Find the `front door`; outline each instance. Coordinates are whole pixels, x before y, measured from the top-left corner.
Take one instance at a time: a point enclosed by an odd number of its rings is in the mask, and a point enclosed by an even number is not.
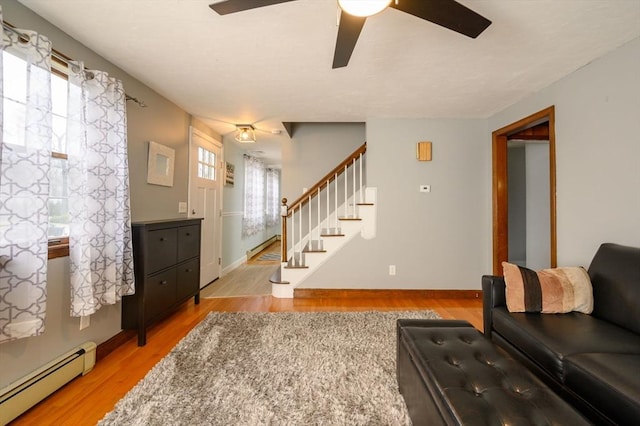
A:
[[[188,210],[190,218],[202,218],[200,289],[220,277],[221,266],[221,238],[222,186],[221,181],[223,177],[222,170],[223,161],[222,156],[222,143],[191,127],[190,136],[189,169],[189,205]]]

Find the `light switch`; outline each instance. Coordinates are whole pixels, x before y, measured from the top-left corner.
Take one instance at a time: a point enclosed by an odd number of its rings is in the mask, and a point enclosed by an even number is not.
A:
[[[185,202],[179,202],[178,209],[178,213],[187,213],[187,203]]]

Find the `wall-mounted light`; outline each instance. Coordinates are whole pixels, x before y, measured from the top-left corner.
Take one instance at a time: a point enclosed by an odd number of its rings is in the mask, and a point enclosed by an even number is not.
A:
[[[418,161],[431,161],[432,157],[432,142],[418,142],[417,145],[417,157]]]
[[[361,17],[368,17],[376,14],[388,7],[392,0],[338,0],[338,4],[343,11],[351,15]]]
[[[256,141],[255,130],[253,126],[246,124],[241,125],[236,125],[236,131],[235,140],[241,143],[255,143]]]

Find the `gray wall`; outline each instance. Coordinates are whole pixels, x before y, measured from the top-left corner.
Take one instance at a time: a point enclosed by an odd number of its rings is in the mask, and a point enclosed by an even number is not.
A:
[[[224,275],[246,260],[246,252],[261,244],[276,235],[280,235],[280,225],[268,227],[263,231],[246,238],[242,237],[242,215],[244,207],[244,165],[243,156],[246,151],[241,145],[235,142],[233,134],[223,136],[224,153],[225,161],[230,162],[235,165],[234,186],[225,185],[223,191],[223,209],[222,274]]]
[[[508,197],[509,209],[508,213],[509,235],[508,243],[509,253],[508,258],[510,262],[536,270],[550,267],[550,215],[549,176],[549,144],[541,142],[510,143],[508,145]]]
[[[526,264],[529,269],[538,270],[550,267],[550,201],[549,143],[529,143],[525,145],[526,155]]]
[[[524,145],[515,145],[508,143],[508,240],[508,261],[522,266],[526,266],[527,230],[527,217],[526,200],[527,196],[526,177],[526,157]]]
[[[304,188],[309,188],[324,176],[365,142],[366,138],[364,123],[295,123],[293,138],[289,141],[284,142],[282,146],[282,196],[287,198],[290,203],[302,195]]]
[[[554,104],[556,144],[558,261],[559,266],[579,265],[588,266],[600,243],[613,242],[640,247],[640,144],[638,140],[640,129],[640,37],[594,61],[577,71],[490,118],[488,122],[490,132]],[[487,133],[485,149],[490,150],[490,137]]]
[[[132,220],[160,219],[178,217],[178,201],[187,201],[188,161],[188,131],[190,123],[202,130],[207,127],[177,106],[82,45],[14,0],[0,0],[5,21],[21,28],[36,30],[50,38],[55,49],[77,60],[83,60],[88,67],[103,70],[122,80],[127,93],[145,102],[149,106],[143,109],[131,102],[127,102],[128,138]],[[103,342],[120,331],[120,304],[105,307],[92,316],[90,326],[84,330],[79,331],[79,319],[69,317],[69,258],[60,258],[49,261],[46,330],[43,335],[0,345],[1,387],[21,377],[81,343],[86,341]],[[174,184],[171,188],[146,184],[147,152],[149,139],[176,149],[176,158]]]
[[[480,287],[480,275],[485,272],[490,259],[485,247],[490,231],[486,226],[490,218],[490,153],[485,150],[484,139],[487,132],[485,120],[420,119],[369,119],[367,123],[367,186],[378,188],[377,219],[377,238],[366,241],[357,237],[342,250],[343,255],[333,257],[302,285],[309,288],[414,288],[449,289],[475,289]],[[416,161],[416,143],[425,140],[433,141],[433,160],[429,163]],[[419,193],[420,184],[431,184],[431,193]],[[389,276],[387,267],[393,263],[397,268],[397,276]]]

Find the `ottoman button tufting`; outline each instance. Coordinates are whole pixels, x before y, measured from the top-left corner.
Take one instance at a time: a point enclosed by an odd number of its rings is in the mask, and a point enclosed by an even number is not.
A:
[[[444,426],[479,425],[495,425],[501,419],[510,424],[515,418],[517,424],[569,424],[573,426],[588,424],[582,416],[517,362],[499,351],[492,342],[483,336],[468,323],[463,321],[423,320],[422,324],[414,320],[398,320],[397,376],[400,391],[405,400],[410,417],[414,425]],[[459,368],[455,369],[446,368],[447,364]],[[472,403],[472,395],[479,398]],[[538,420],[547,419],[546,423]]]

